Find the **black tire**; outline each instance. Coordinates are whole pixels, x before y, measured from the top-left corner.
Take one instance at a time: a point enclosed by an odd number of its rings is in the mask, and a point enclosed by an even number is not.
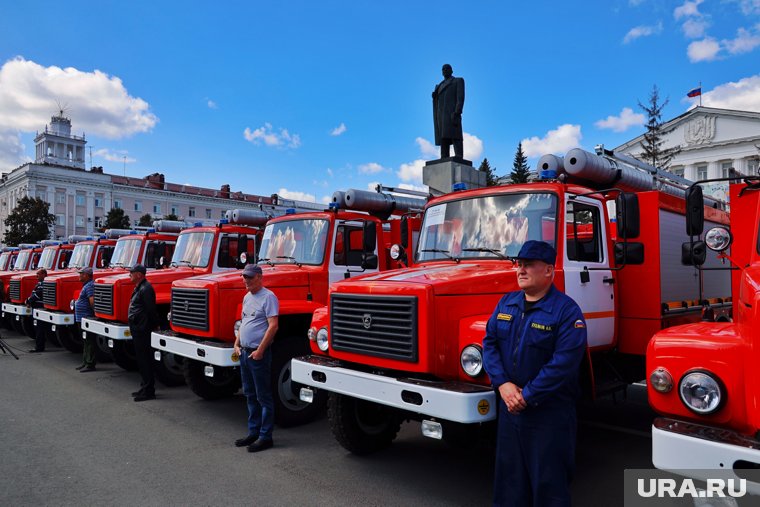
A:
[[[16,332],[22,335],[26,334],[25,333],[21,323],[21,319],[17,320],[15,315],[13,315],[11,321],[11,328]]]
[[[161,351],[161,361],[154,361],[153,366],[155,378],[166,386],[171,387],[185,385],[185,379],[183,371],[184,358],[175,354]],[[151,349],[155,353],[156,349]]]
[[[44,326],[45,330],[45,334],[47,342],[54,346],[58,347],[62,347],[62,346],[55,332],[53,332],[49,324],[43,322],[38,320],[36,324]]]
[[[56,326],[55,334],[62,347],[73,353],[81,353],[83,350],[83,341],[75,326]]]
[[[291,374],[291,359],[309,353],[308,343],[305,338],[289,337],[277,338],[273,346],[272,373],[272,387],[275,409],[275,421],[279,426],[286,427],[300,425],[313,421],[324,411],[327,401],[327,391],[316,390],[312,403],[307,403],[300,400],[300,390],[303,385],[292,381]]]
[[[113,347],[111,350],[111,355],[114,363],[120,367],[128,371],[135,371],[138,369],[133,340],[113,340]]]
[[[328,417],[333,434],[340,445],[352,453],[359,455],[366,455],[388,447],[395,438],[400,428],[401,416],[395,409],[367,401],[334,393],[330,393],[328,397]]]
[[[206,377],[204,370],[206,363],[186,358],[183,365],[183,372],[186,383],[196,395],[206,400],[215,400],[233,396],[239,389],[241,384],[240,375],[238,368],[230,367],[215,367],[213,377]]]
[[[111,350],[108,346],[108,338],[103,336],[92,333],[88,333],[88,339],[94,339],[96,344],[95,353],[96,363],[108,363],[113,362],[113,358],[111,352]]]
[[[21,325],[24,333],[31,339],[35,339],[36,333],[36,327],[34,324],[34,318],[31,316],[25,316],[21,318]]]

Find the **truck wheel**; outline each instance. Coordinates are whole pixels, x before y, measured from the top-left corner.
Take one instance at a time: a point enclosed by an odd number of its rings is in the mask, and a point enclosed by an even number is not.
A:
[[[185,384],[185,379],[183,373],[183,368],[184,358],[175,354],[161,351],[161,361],[155,361],[153,365],[155,378],[168,387],[180,386]],[[151,349],[155,352],[156,349]]]
[[[81,336],[76,336],[78,335],[73,326],[57,326],[55,332],[56,337],[63,348],[73,353],[81,353],[83,349],[83,342]]]
[[[113,347],[111,350],[111,355],[115,364],[128,371],[137,371],[137,367],[136,354],[134,348],[133,340],[113,340]]]
[[[317,390],[312,403],[307,403],[300,400],[300,390],[303,385],[292,381],[291,374],[291,359],[295,357],[309,353],[308,343],[305,339],[294,337],[288,337],[273,345],[272,374],[272,387],[274,398],[275,412],[275,420],[278,425],[284,427],[293,426],[308,423],[317,418],[323,411],[327,401],[327,392],[322,390]]]
[[[101,335],[90,334],[88,339],[96,339],[96,362],[101,363],[113,362],[113,358],[111,352],[111,350],[108,346],[108,338]]]
[[[207,363],[185,358],[183,366],[183,372],[186,383],[196,395],[206,400],[215,400],[229,397],[236,393],[240,387],[240,375],[237,368],[229,367],[215,367],[214,373],[214,377],[207,377],[203,371]]]
[[[13,316],[13,317],[10,322],[11,322],[11,328],[16,332],[23,335],[25,333],[21,323],[21,320],[16,320],[15,316]]]
[[[26,316],[21,318],[21,325],[24,333],[30,338],[34,339],[36,332],[36,326],[34,326],[34,318],[30,316]]]
[[[51,330],[49,325],[40,321],[39,320],[38,325],[42,325],[45,326],[45,334],[47,341],[54,346],[58,347],[62,347],[62,345],[58,339],[57,334]]]
[[[351,397],[334,393],[330,393],[328,397],[328,417],[332,431],[338,443],[353,454],[362,455],[368,454],[388,447],[395,438],[400,428],[401,416],[393,409],[385,406]]]

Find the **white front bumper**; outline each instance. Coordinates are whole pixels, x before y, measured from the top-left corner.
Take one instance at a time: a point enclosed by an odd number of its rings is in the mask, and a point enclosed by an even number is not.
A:
[[[151,332],[151,346],[155,349],[172,353],[181,356],[216,366],[225,367],[232,367],[239,366],[239,360],[233,360],[233,343],[216,342],[188,339],[173,335],[166,331]]]
[[[117,323],[110,321],[101,320],[93,318],[83,318],[81,322],[82,329],[85,331],[115,340],[132,340],[131,332],[128,325],[121,323]]]
[[[396,378],[358,371],[346,368],[340,362],[320,356],[306,356],[291,360],[291,375],[293,381],[325,390],[432,417],[462,423],[479,423],[496,419],[497,409],[494,391],[488,387],[460,382],[437,382],[406,378]]]
[[[58,326],[61,325],[73,325],[75,322],[75,315],[72,313],[67,313],[51,311],[47,310],[35,309],[33,313],[35,319],[40,321]]]
[[[4,314],[11,314],[19,316],[28,316],[32,315],[32,309],[26,305],[7,303],[2,303],[2,310]]]
[[[736,467],[743,468],[747,463],[760,468],[760,443],[730,430],[709,427],[682,421],[663,418],[659,418],[654,421],[652,428],[652,461],[656,468],[702,480],[716,478],[716,469],[723,473],[735,471]],[[760,493],[760,483],[747,479],[747,490],[756,495]]]

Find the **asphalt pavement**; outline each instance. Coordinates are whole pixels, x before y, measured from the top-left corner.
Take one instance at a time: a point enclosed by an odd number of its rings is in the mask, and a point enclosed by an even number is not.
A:
[[[310,424],[294,428],[274,428],[275,448],[254,455],[232,445],[235,439],[246,435],[246,408],[242,396],[213,402],[201,400],[185,387],[157,388],[157,399],[135,404],[129,394],[140,386],[138,373],[125,371],[113,364],[99,364],[96,372],[82,374],[74,369],[80,362],[79,356],[51,346],[44,354],[29,354],[33,341],[8,330],[1,331],[5,342],[21,359],[0,353],[0,504],[9,506],[40,505],[411,505],[490,505],[493,458],[489,445],[453,447],[420,435],[419,423],[406,423],[391,448],[364,458],[351,455],[335,442],[325,416]],[[627,400],[605,400],[580,410],[576,478],[572,486],[575,506],[622,505],[623,469],[651,467],[650,413],[642,388],[632,387]]]

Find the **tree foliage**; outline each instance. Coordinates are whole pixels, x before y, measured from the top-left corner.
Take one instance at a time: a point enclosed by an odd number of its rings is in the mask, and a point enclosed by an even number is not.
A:
[[[530,173],[530,167],[527,162],[527,158],[522,149],[522,144],[520,141],[517,148],[513,164],[513,169],[509,176],[512,183],[527,183]]]
[[[138,226],[144,227],[148,227],[152,226],[154,220],[151,214],[150,213],[146,213],[140,217],[138,222]]]
[[[179,217],[175,214],[171,213],[166,215],[161,219],[165,220],[170,221],[178,221],[179,219]]]
[[[131,222],[129,217],[125,215],[124,209],[119,208],[113,208],[107,213],[104,228],[107,229],[127,229],[131,228]]]
[[[25,196],[19,200],[16,206],[5,220],[6,230],[4,237],[5,244],[9,246],[16,246],[21,243],[35,243],[50,237],[50,229],[56,221],[56,215],[49,213],[49,204],[42,199]]]
[[[491,168],[490,164],[485,157],[480,165],[478,171],[485,172],[486,176],[486,186],[495,186],[497,183],[497,178],[495,174],[495,168]]]
[[[680,151],[680,147],[662,148],[664,142],[662,138],[665,133],[662,128],[662,111],[669,101],[668,97],[661,103],[658,87],[654,84],[647,103],[647,105],[638,100],[638,105],[647,115],[646,133],[644,135],[644,140],[640,143],[643,151],[637,158],[655,167],[662,169],[667,170],[674,156]]]

